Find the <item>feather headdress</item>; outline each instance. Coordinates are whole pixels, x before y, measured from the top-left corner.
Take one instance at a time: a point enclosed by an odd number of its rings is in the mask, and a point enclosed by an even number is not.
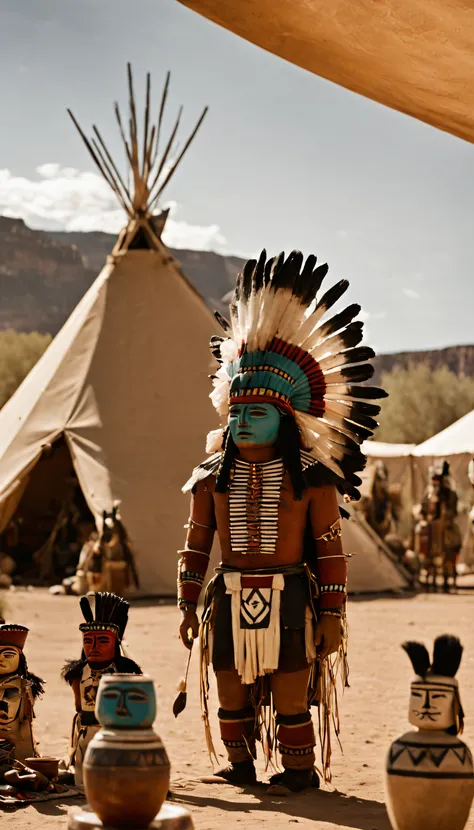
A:
[[[88,595],[80,598],[80,605],[85,621],[78,627],[82,632],[106,630],[117,633],[120,642],[123,637],[128,619],[129,603],[122,598],[110,592],[98,592],[93,595]],[[93,600],[94,610],[92,609],[91,600]]]
[[[387,395],[383,390],[362,384],[373,376],[373,350],[360,344],[363,337],[363,323],[355,320],[360,311],[360,305],[352,304],[332,316],[326,316],[347,290],[349,283],[343,279],[320,296],[321,287],[328,270],[327,264],[316,266],[316,258],[313,254],[304,261],[303,253],[294,250],[286,259],[284,253],[268,260],[264,250],[258,260],[248,261],[239,275],[230,307],[230,322],[215,314],[227,336],[211,338],[211,350],[220,365],[213,379],[214,389],[210,397],[220,416],[225,419],[232,403],[257,402],[272,403],[294,418],[300,430],[302,447],[311,453],[315,460],[331,470],[345,485],[345,492],[355,498],[359,497],[357,486],[361,483],[356,473],[364,468],[366,460],[359,445],[372,435],[380,408],[374,401]],[[208,443],[208,452],[217,448],[215,431]]]

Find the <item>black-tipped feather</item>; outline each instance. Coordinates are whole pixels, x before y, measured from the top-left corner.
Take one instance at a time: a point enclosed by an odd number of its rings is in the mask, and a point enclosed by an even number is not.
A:
[[[88,597],[84,596],[80,600],[80,606],[84,619],[86,623],[90,623],[94,621],[94,616],[90,604]]]
[[[300,276],[295,286],[295,290],[303,305],[308,305],[312,300],[319,289],[319,285],[317,283],[313,273],[316,265],[317,259],[315,255],[308,255]]]
[[[214,311],[214,315],[217,321],[222,328],[225,332],[229,332],[231,329],[231,325],[229,321],[219,312],[218,311]],[[212,337],[211,340],[212,342]]]
[[[433,674],[449,677],[454,677],[458,671],[461,661],[463,650],[460,640],[456,637],[451,635],[441,635],[435,640],[434,647],[432,669]]]
[[[410,660],[414,670],[417,675],[423,678],[426,676],[430,668],[430,659],[429,654],[424,644],[414,641],[408,641],[402,644],[402,647],[407,654]]]
[[[343,279],[330,288],[322,297],[317,304],[316,309],[317,311],[322,307],[324,307],[328,310],[342,297],[349,287],[349,282]]]
[[[321,340],[337,332],[349,324],[361,311],[361,306],[357,304],[351,304],[345,309],[337,314],[329,320],[318,329],[318,334]]]
[[[343,367],[338,372],[326,374],[325,379],[328,390],[331,385],[339,385],[346,380],[353,383],[361,383],[370,379],[374,373],[374,367],[370,364],[365,364],[361,365]],[[332,376],[336,378],[333,383]]]
[[[377,387],[365,386],[358,386],[339,384],[340,388],[339,390],[336,383],[333,387],[328,387],[328,394],[333,395],[340,393],[348,397],[360,399],[366,399],[371,400],[386,397],[386,393],[381,389]]]
[[[260,257],[255,268],[253,278],[253,291],[256,292],[260,291],[264,285],[265,271],[266,258],[267,254],[265,248],[261,253]]]
[[[358,346],[363,338],[363,323],[360,321],[350,323],[345,330],[326,339],[320,348],[323,348],[329,352],[335,349],[349,349]]]

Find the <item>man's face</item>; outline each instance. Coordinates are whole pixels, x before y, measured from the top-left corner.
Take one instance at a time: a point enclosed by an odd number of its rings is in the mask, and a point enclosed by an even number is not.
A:
[[[455,724],[454,705],[455,691],[453,687],[440,681],[440,683],[432,683],[416,682],[412,683],[409,707],[409,723],[424,730],[446,730]]]
[[[0,645],[0,676],[3,675],[10,674],[18,670],[20,657],[20,649],[14,646],[6,645]]]
[[[89,663],[107,663],[113,661],[115,654],[116,642],[117,636],[115,632],[107,631],[90,631],[83,634],[83,645],[86,658]]]
[[[239,448],[252,447],[270,447],[275,444],[278,436],[281,416],[279,411],[273,404],[254,403],[256,404],[232,404],[229,413],[229,428],[234,442]]]
[[[17,718],[20,710],[22,700],[21,695],[21,679],[15,679],[7,680],[2,684],[0,682],[0,733],[3,731],[9,731]]]

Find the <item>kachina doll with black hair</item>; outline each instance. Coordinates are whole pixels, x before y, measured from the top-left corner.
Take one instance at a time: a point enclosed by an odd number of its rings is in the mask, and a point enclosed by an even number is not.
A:
[[[410,723],[419,729],[405,734],[391,744],[387,760],[386,775],[387,806],[393,830],[463,830],[468,818],[474,794],[474,772],[471,752],[458,736],[463,731],[464,717],[456,674],[460,665],[463,649],[458,637],[443,635],[435,640],[432,662],[425,646],[417,642],[407,642],[403,646],[409,657],[415,673],[411,686],[408,717]]]
[[[123,673],[142,674],[142,670],[134,661],[123,655],[121,645],[128,619],[129,603],[113,593],[99,592],[91,596],[81,597],[80,604],[85,621],[79,626],[83,640],[83,647],[80,660],[66,662],[62,674],[74,692],[76,713],[74,718],[70,751],[70,769],[74,768],[75,783],[82,786],[82,765],[87,746],[100,727],[95,715],[95,705],[100,678],[105,674]]]
[[[338,719],[333,697],[338,666],[347,668],[345,647],[346,559],[342,546],[338,493],[357,500],[361,481],[357,474],[366,464],[359,445],[372,435],[380,407],[373,402],[386,393],[363,383],[373,375],[372,349],[361,345],[363,323],[355,320],[361,308],[354,304],[331,316],[327,315],[349,286],[344,279],[324,293],[319,290],[329,268],[296,251],[267,260],[265,250],[258,261],[248,261],[238,279],[230,310],[231,322],[217,315],[226,334],[212,339],[211,350],[219,364],[211,397],[224,426],[209,435],[207,450],[213,455],[196,469],[184,489],[192,492],[190,517],[185,547],[180,553],[178,584],[182,642],[189,647],[199,630],[196,610],[216,530],[223,559],[207,592],[202,628],[202,685],[207,742],[213,753],[207,710],[207,668],[211,662],[217,678],[220,731],[231,764],[216,776],[238,786],[255,782],[255,741],[262,740],[268,760],[277,740],[283,771],[271,778],[271,791],[286,794],[318,785],[314,755],[315,737],[309,704],[318,700],[325,739],[322,747],[325,775],[329,777],[329,721]],[[276,716],[276,736],[267,704],[271,698]]]
[[[29,629],[20,625],[6,624],[2,621],[0,625],[0,743],[5,752],[10,745],[8,752],[10,759],[24,762],[26,758],[37,756],[37,751],[33,731],[34,705],[37,699],[43,692],[43,680],[28,670],[24,649]]]

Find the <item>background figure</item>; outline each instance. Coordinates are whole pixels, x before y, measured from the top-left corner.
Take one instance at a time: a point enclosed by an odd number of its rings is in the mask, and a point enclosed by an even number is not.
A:
[[[445,461],[433,466],[430,471],[430,482],[423,497],[419,513],[419,520],[415,528],[415,552],[421,556],[426,568],[428,588],[436,588],[436,577],[440,571],[443,576],[443,589],[449,592],[450,582],[456,588],[456,563],[462,544],[462,538],[456,519],[458,512],[458,498],[450,478],[449,462]]]

